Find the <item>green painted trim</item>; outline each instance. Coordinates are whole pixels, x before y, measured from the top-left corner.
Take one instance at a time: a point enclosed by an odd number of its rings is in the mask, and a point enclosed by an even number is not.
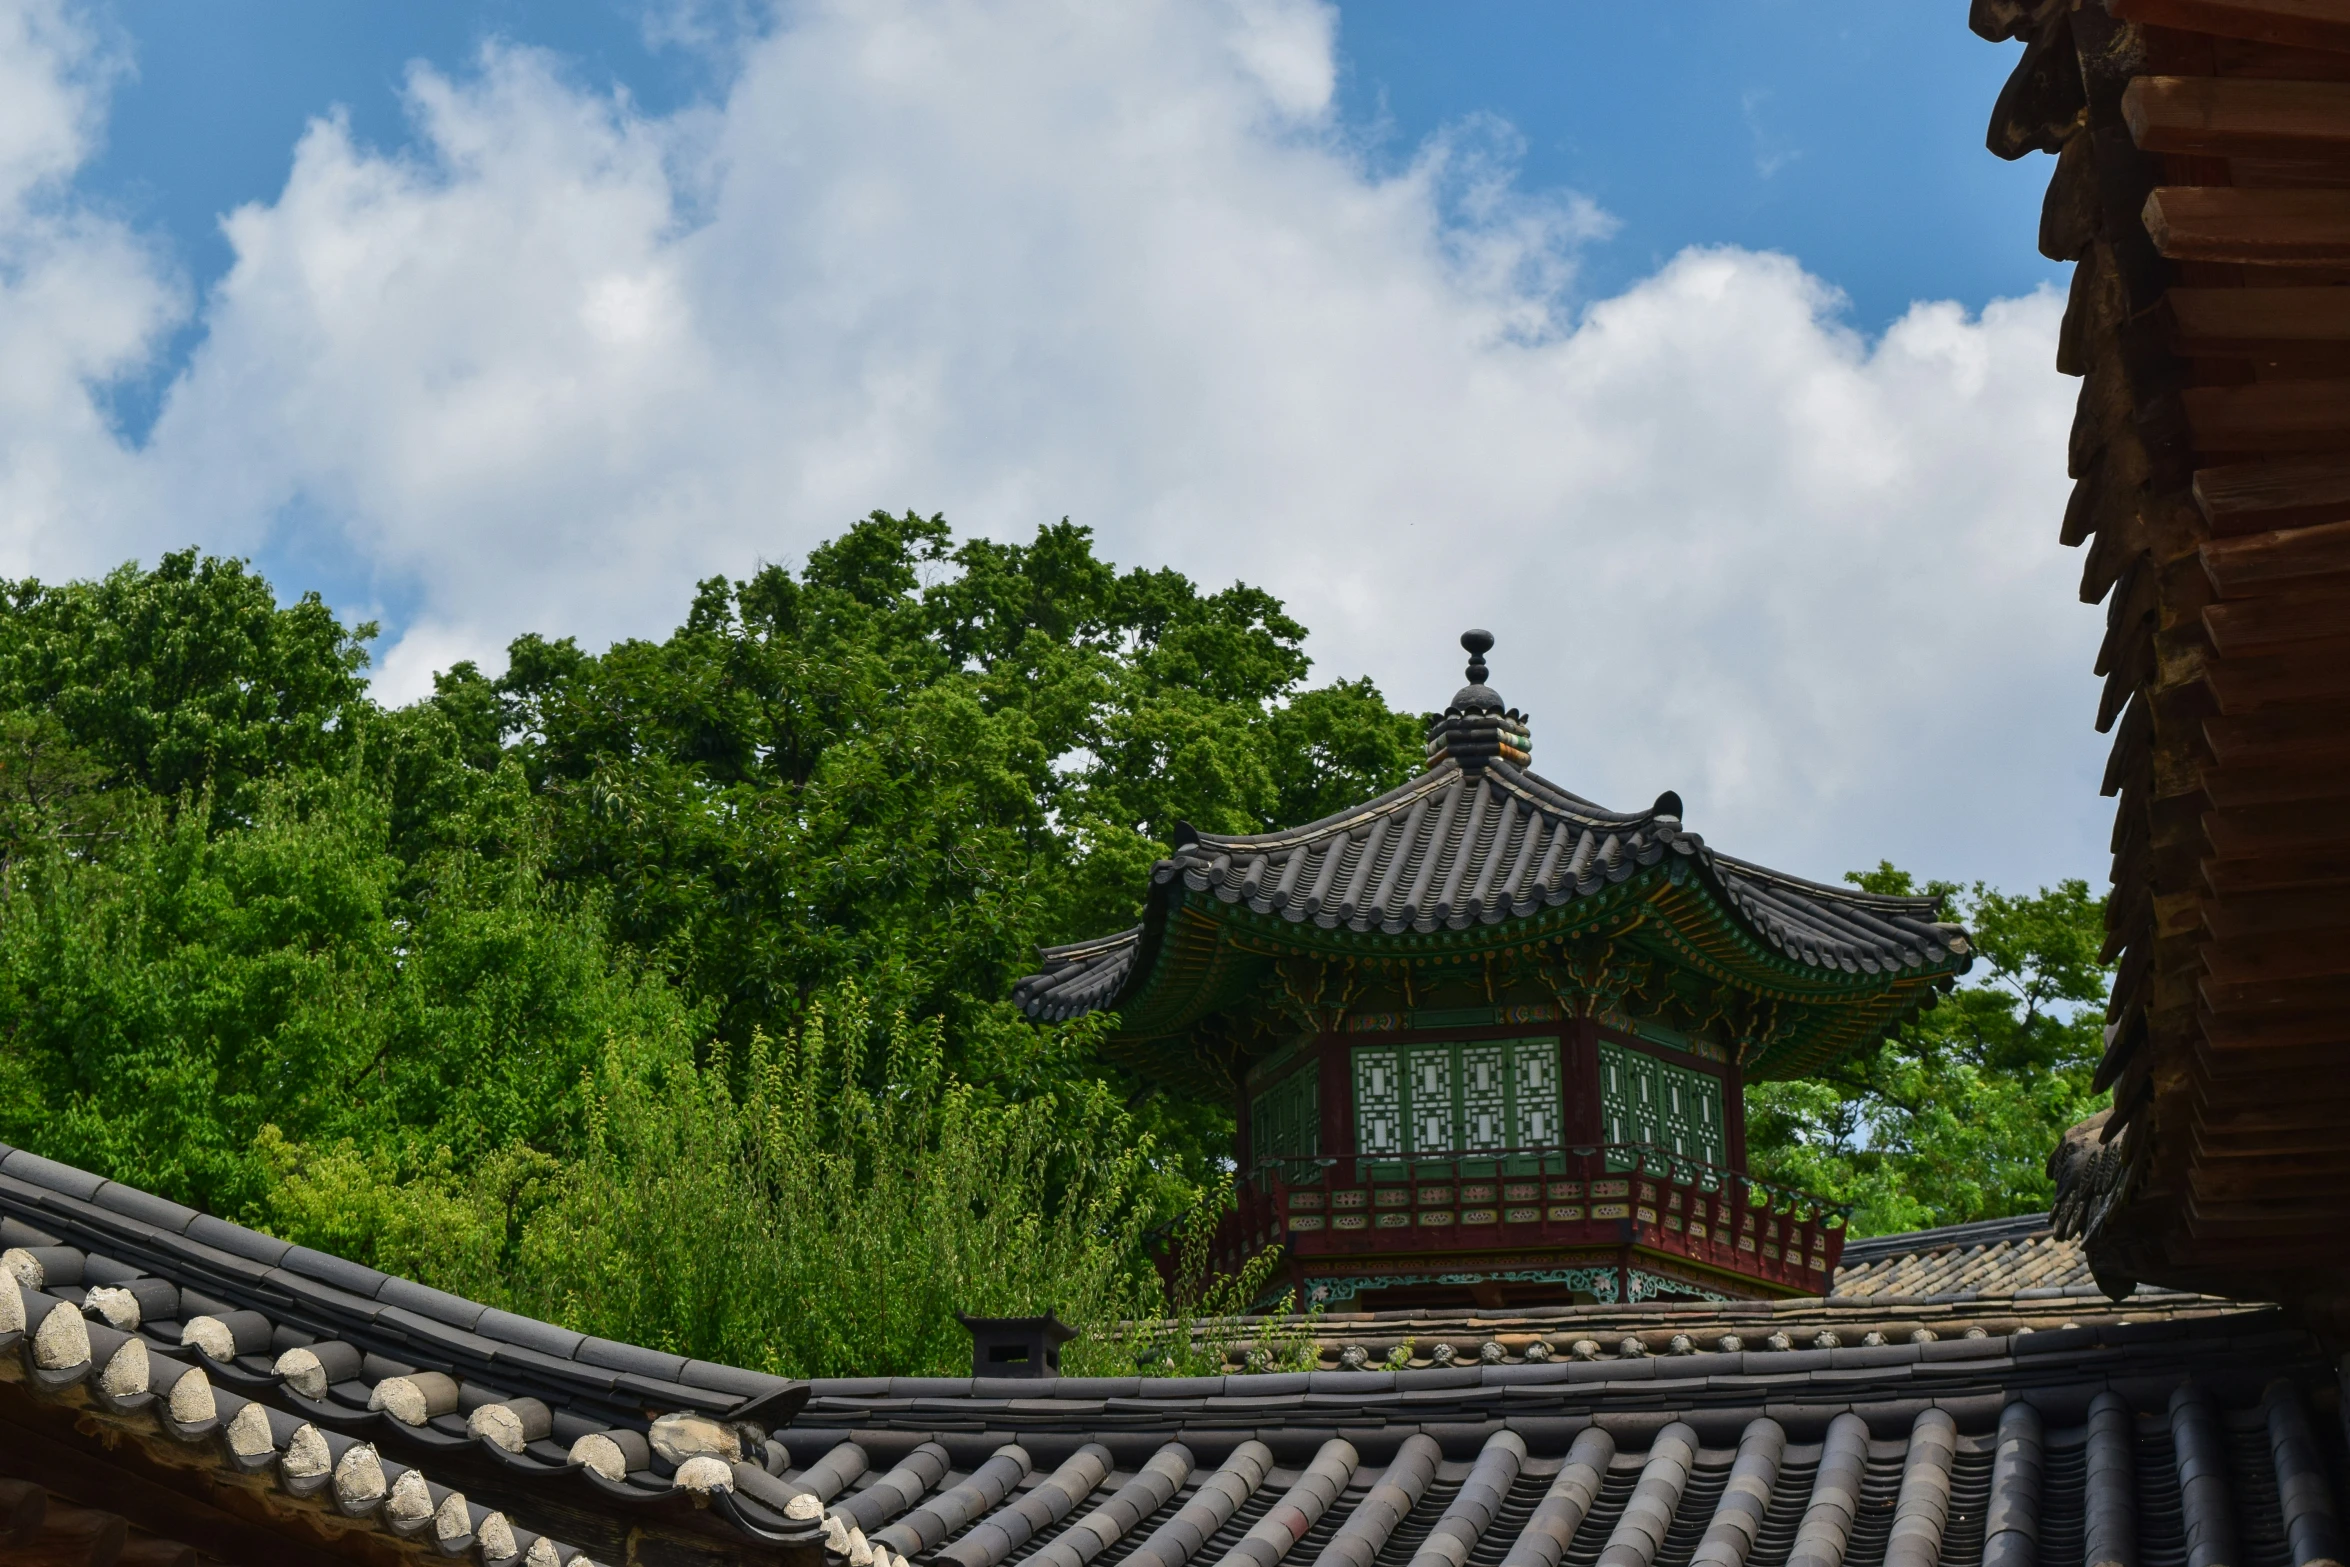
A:
[[[1493,1006],[1467,1008],[1414,1010],[1409,1015],[1409,1027],[1414,1030],[1497,1026],[1500,1008]]]
[[[1117,1053],[1152,1075],[1165,1075],[1165,1065],[1138,1047],[1179,1037],[1246,997],[1272,964],[1288,957],[1423,967],[1468,964],[1497,952],[1602,932],[1642,915],[1622,937],[1625,952],[1773,1003],[1799,1008],[1787,1034],[1739,1065],[1752,1082],[1814,1070],[1902,1027],[1966,960],[1954,955],[1932,966],[1872,973],[1818,969],[1777,951],[1758,939],[1682,856],[1674,855],[1597,892],[1528,915],[1456,930],[1368,932],[1291,921],[1174,884],[1160,907],[1161,935],[1150,973],[1124,1008]],[[1510,1022],[1500,1008],[1414,1010],[1406,1015],[1409,1029],[1497,1026]],[[1685,1036],[1663,1025],[1632,1018],[1628,1032],[1672,1048],[1690,1049]],[[1181,996],[1167,993],[1177,966],[1189,967],[1199,978]],[[1197,1071],[1203,1087],[1216,1077],[1220,1063],[1201,1055]],[[1691,930],[1701,928],[1710,946],[1730,949],[1720,954],[1701,949]],[[1653,907],[1669,888],[1671,911]]]
[[[1601,1304],[1616,1303],[1619,1292],[1618,1269],[1611,1265],[1588,1267],[1541,1269],[1454,1271],[1404,1275],[1319,1275],[1306,1277],[1301,1294],[1306,1306],[1327,1306],[1355,1298],[1364,1288],[1381,1289],[1400,1286],[1432,1284],[1474,1284],[1492,1281],[1557,1283],[1597,1296]],[[1273,1299],[1287,1293],[1287,1286],[1273,1293]]]

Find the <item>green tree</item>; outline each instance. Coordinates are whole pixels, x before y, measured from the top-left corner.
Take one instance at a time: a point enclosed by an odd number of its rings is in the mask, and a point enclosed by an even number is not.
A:
[[[875,1019],[860,991],[850,987],[815,998],[798,1033],[775,1043],[758,1034],[736,1073],[722,1054],[700,1062],[683,1030],[616,1032],[587,1077],[589,1135],[575,1157],[556,1159],[526,1148],[404,1171],[352,1141],[307,1149],[269,1135],[263,1142],[279,1173],[265,1216],[278,1233],[479,1299],[617,1339],[791,1375],[953,1374],[969,1367],[969,1340],[954,1313],[1042,1314],[1096,1327],[1159,1314],[1165,1298],[1139,1242],[1154,1213],[1147,1174],[1153,1148],[1098,1086],[1008,1103],[978,1092],[946,1070],[940,1024]],[[1073,1347],[1070,1370],[1133,1374],[1132,1336],[1103,1333]]]
[[[2043,1210],[2054,1196],[2044,1162],[2063,1132],[2106,1102],[2090,1088],[2102,1047],[2102,1010],[2110,975],[2100,961],[2104,904],[2078,879],[2028,895],[2005,894],[1983,885],[1928,884],[1972,935],[1976,962],[1963,984],[1896,1036],[1813,1079],[1752,1085],[1746,1093],[1749,1160],[1755,1173],[1853,1205],[1855,1234],[1886,1233]],[[1910,875],[1887,864],[1845,878],[1869,891],[1904,895],[1915,891]]]
[[[541,884],[528,863],[446,857],[403,915],[382,792],[362,775],[277,779],[256,790],[251,825],[208,834],[202,811],[174,814],[147,796],[103,860],[51,845],[13,866],[0,916],[0,1138],[232,1216],[258,1203],[271,1177],[254,1141],[265,1124],[302,1139],[357,1137],[405,1167],[443,1146],[470,1160],[511,1144],[576,1149],[583,1124],[579,1077],[613,1027],[690,1024],[697,1014],[664,982],[610,947],[594,907]]]
[[[1362,681],[1307,689],[1303,628],[1251,587],[1204,593],[1172,571],[1118,571],[1065,521],[1020,544],[956,539],[940,517],[874,515],[810,552],[804,568],[701,583],[676,632],[591,653],[562,637],[518,638],[503,677],[459,664],[423,703],[386,711],[364,695],[366,626],[344,626],[313,594],[286,606],[243,563],[179,554],[90,583],[6,585],[0,618],[0,1135],[230,1213],[259,1200],[272,1177],[254,1142],[265,1124],[292,1149],[348,1140],[402,1179],[519,1148],[568,1159],[587,1134],[579,1074],[613,1028],[683,1029],[739,1067],[755,1037],[788,1037],[816,996],[854,978],[884,1012],[935,1022],[957,1080],[991,1103],[1110,1090],[1155,1134],[1169,1203],[1228,1142],[1228,1106],[1170,1102],[1106,1071],[1085,1036],[1034,1031],[1004,1001],[1038,945],[1126,919],[1178,820],[1231,830],[1280,825],[1409,775],[1414,728]]]
[[[442,679],[434,702],[477,766],[512,757],[547,812],[550,880],[608,896],[613,932],[717,1011],[717,1034],[739,1052],[756,1032],[786,1033],[814,994],[853,976],[886,1008],[947,1021],[951,1062],[966,1081],[1015,1096],[1108,1077],[1178,1156],[1220,1153],[1229,1135],[1227,1106],[1169,1105],[1100,1063],[1043,1046],[1003,1001],[1040,946],[1133,919],[1150,862],[1166,852],[1177,822],[1233,832],[1281,826],[1405,780],[1418,766],[1417,729],[1360,680],[1307,689],[1303,630],[1270,596],[1241,584],[1209,594],[1173,571],[1120,571],[1095,556],[1088,532],[1062,521],[1021,544],[955,539],[941,518],[877,513],[812,551],[798,575],[770,566],[744,580],[703,582],[681,627],[664,641],[625,641],[597,655],[538,635],[517,639],[499,680],[462,666]]]
[[[237,561],[203,557],[191,550],[166,555],[152,572],[128,564],[100,580],[49,586],[33,580],[0,584],[0,713],[41,716],[113,786],[131,785],[169,801],[204,793],[221,822],[241,817],[262,779],[277,771],[321,766],[344,754],[365,701],[365,643],[375,635],[373,623],[344,627],[314,592],[281,608],[269,584]]]

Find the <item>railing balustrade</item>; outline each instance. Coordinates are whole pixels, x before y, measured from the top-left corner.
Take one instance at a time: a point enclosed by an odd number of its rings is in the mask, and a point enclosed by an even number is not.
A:
[[[1267,1159],[1240,1181],[1238,1209],[1220,1227],[1213,1254],[1228,1269],[1276,1241],[1303,1264],[1318,1257],[1476,1251],[1624,1241],[1725,1272],[1811,1293],[1824,1290],[1841,1253],[1848,1207],[1651,1143],[1606,1143],[1518,1149]]]

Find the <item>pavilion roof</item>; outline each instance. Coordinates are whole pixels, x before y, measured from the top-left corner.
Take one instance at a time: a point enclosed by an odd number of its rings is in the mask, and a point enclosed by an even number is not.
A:
[[[1937,898],[1880,895],[1809,881],[1719,853],[1682,825],[1670,794],[1645,813],[1613,813],[1507,762],[1493,761],[1472,774],[1448,759],[1417,779],[1362,806],[1287,831],[1250,835],[1193,834],[1151,870],[1153,888],[1173,885],[1300,926],[1392,935],[1499,926],[1615,888],[1640,871],[1676,860],[1711,884],[1760,945],[1805,968],[1848,975],[1963,970],[1970,949],[1963,930],[1941,919]],[[1018,983],[1014,998],[1032,1018],[1059,1020],[1113,1005],[1135,968],[1147,927],[1141,924],[1110,936],[1042,950],[1043,971]]]
[[[1013,999],[1033,1019],[1053,1022],[1112,1008],[1135,1033],[1165,1033],[1198,1017],[1212,968],[1168,950],[1199,939],[1198,921],[1250,915],[1252,932],[1277,944],[1330,955],[1408,957],[1452,950],[1488,950],[1562,935],[1648,922],[1688,959],[1759,991],[1808,996],[1879,994],[1889,981],[1943,981],[1970,965],[1971,945],[1933,897],[1883,895],[1806,880],[1718,852],[1682,823],[1682,801],[1669,790],[1644,811],[1613,812],[1532,772],[1525,721],[1482,684],[1482,658],[1450,710],[1429,720],[1431,764],[1420,776],[1378,798],[1289,830],[1232,836],[1179,829],[1175,852],[1153,865],[1143,922],[1116,934],[1042,950],[1040,971],[1016,984]]]

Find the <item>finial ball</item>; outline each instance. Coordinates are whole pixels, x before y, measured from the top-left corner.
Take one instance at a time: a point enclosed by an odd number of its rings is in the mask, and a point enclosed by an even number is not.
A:
[[[1460,643],[1470,656],[1465,675],[1472,686],[1482,686],[1488,677],[1489,672],[1484,655],[1494,644],[1494,637],[1488,630],[1472,629],[1461,634]]]

